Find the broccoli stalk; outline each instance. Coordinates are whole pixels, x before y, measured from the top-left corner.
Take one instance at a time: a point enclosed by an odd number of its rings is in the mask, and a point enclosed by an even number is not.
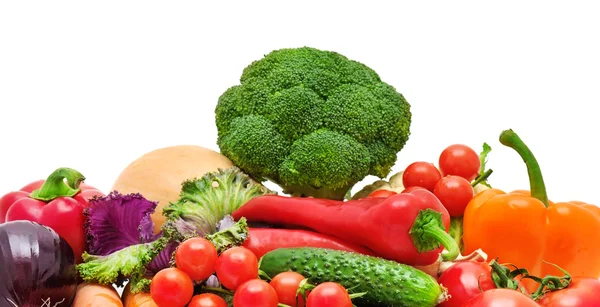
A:
[[[164,229],[163,236],[150,243],[133,245],[117,251],[107,256],[97,256],[84,253],[83,256],[84,263],[79,264],[77,268],[83,280],[90,283],[97,283],[105,285],[116,284],[121,286],[127,278],[132,285],[131,288],[132,293],[144,291],[148,291],[151,281],[145,277],[147,271],[146,266],[164,249],[165,249],[168,243],[176,241],[175,237],[180,237],[177,233],[177,229]],[[248,228],[246,218],[242,218],[232,226],[212,234],[206,235],[206,238],[213,243],[218,251],[221,252],[228,248],[235,246],[242,245],[248,236]]]

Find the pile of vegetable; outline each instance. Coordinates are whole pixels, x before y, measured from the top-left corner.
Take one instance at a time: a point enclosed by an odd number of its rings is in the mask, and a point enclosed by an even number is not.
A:
[[[485,142],[480,153],[465,144],[451,144],[439,153],[439,161],[413,161],[402,171],[391,174],[397,155],[409,141],[412,117],[409,103],[392,85],[385,83],[373,69],[338,53],[306,47],[275,50],[244,68],[239,84],[229,88],[220,96],[215,110],[219,152],[196,146],[174,146],[151,151],[127,165],[106,194],[84,183],[85,177],[75,169],[60,167],[45,179],[33,182],[0,198],[0,306],[219,307],[343,307],[392,306],[397,307],[600,306],[600,246],[594,241],[600,232],[600,207],[582,202],[550,202],[539,164],[523,140],[511,129],[501,132],[498,143],[520,155],[527,167],[530,189],[506,193],[488,183],[493,172],[485,166],[492,147]],[[380,178],[352,194],[353,187],[370,175]],[[281,193],[267,187],[267,182],[280,186]],[[124,287],[122,296],[115,289]]]

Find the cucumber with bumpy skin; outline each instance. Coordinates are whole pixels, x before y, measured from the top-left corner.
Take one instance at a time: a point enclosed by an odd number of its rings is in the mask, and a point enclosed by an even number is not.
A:
[[[282,272],[289,271],[294,271],[303,275],[311,284],[315,285],[325,282],[336,282],[355,293],[367,292],[363,296],[353,299],[354,305],[364,307],[368,306],[421,307],[433,307],[447,299],[447,291],[431,276],[413,267],[376,257],[342,251],[321,248],[303,247],[301,248],[284,248],[273,250],[262,257],[260,263],[260,269],[272,277]]]

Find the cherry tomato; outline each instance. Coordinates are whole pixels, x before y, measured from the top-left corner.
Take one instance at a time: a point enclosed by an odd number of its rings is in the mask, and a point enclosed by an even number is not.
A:
[[[278,274],[270,281],[270,285],[274,288],[277,294],[280,303],[285,304],[292,307],[298,307],[305,306],[304,298],[301,294],[297,295],[297,292],[300,282],[306,278],[300,274],[296,272],[288,271],[290,272],[283,272]]]
[[[496,288],[491,276],[491,268],[487,263],[483,262],[463,261],[465,262],[458,262],[442,273],[438,280],[448,291],[450,298],[446,301],[440,304],[439,307],[461,307],[477,295],[484,291]]]
[[[367,196],[370,198],[386,198],[397,194],[396,192],[388,190],[382,189],[383,190],[378,190],[374,191]]]
[[[547,294],[538,301],[541,306],[556,307],[577,307],[600,306],[600,284],[600,280],[588,278],[579,279],[575,278],[567,288],[553,292]]]
[[[253,279],[247,281],[240,285],[236,291],[235,291],[233,303],[234,307],[277,307],[279,302],[277,294],[274,288],[265,281],[258,279]]]
[[[214,273],[215,269],[215,265],[218,258],[217,250],[211,242],[204,238],[200,237],[196,237],[185,241],[179,245],[175,254],[175,258],[176,266],[189,275],[192,280],[197,281],[204,281]]]
[[[483,292],[465,304],[464,307],[539,307],[539,305],[533,300],[527,296],[516,290],[506,289],[492,289]]]
[[[216,276],[223,286],[230,290],[235,290],[243,283],[247,281],[258,277],[258,260],[252,251],[244,247],[235,246],[225,251],[219,256],[215,266]]]
[[[193,296],[194,288],[193,282],[187,274],[178,268],[167,268],[158,272],[153,278],[150,287],[150,291],[152,299],[158,306],[163,306],[182,307],[187,305]]]
[[[443,176],[454,175],[462,177],[471,182],[476,178],[480,170],[480,162],[478,154],[471,148],[465,145],[459,144],[455,144],[449,146],[443,150],[439,158],[438,165]]]
[[[441,179],[436,185],[433,192],[434,194],[446,208],[451,217],[462,216],[468,204],[474,196],[474,190],[469,181],[468,181],[462,177],[450,175]]]
[[[198,295],[193,296],[190,303],[189,303],[188,307],[226,307],[228,306],[225,300],[221,297],[215,294],[209,293],[203,293]]]
[[[422,187],[429,190],[429,191],[433,191],[434,186],[442,177],[440,172],[433,163],[425,162],[419,161],[421,162],[415,162],[411,164],[404,170],[402,180],[405,188],[416,186]]]
[[[307,299],[307,303],[306,307],[328,307],[332,306],[341,307],[352,307],[353,305],[350,297],[346,289],[341,285],[337,283],[331,282],[326,282],[318,285],[312,290]]]
[[[425,188],[417,186],[414,186],[406,188],[400,193],[409,193],[415,190],[421,189],[425,189],[426,190]]]

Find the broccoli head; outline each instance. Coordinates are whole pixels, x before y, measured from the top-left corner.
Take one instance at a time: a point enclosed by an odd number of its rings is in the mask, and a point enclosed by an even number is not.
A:
[[[410,106],[403,96],[392,86],[383,82],[375,71],[361,63],[349,59],[339,53],[306,47],[275,50],[244,68],[239,84],[227,89],[220,97],[215,111],[219,150],[245,172],[260,181],[269,180],[281,186],[285,193],[302,196],[342,199],[353,185],[368,175],[373,175],[382,178],[387,176],[396,161],[397,154],[409,139],[411,119]]]

